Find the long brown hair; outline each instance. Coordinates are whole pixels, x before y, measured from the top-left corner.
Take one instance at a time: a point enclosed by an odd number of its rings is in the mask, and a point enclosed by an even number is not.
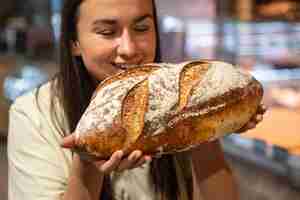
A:
[[[60,69],[56,76],[54,77],[51,89],[52,94],[51,103],[53,111],[53,119],[55,119],[57,115],[54,107],[55,97],[58,97],[58,100],[62,107],[63,111],[68,123],[70,133],[74,131],[77,124],[84,111],[88,105],[93,92],[95,88],[91,77],[87,71],[81,58],[72,56],[71,48],[72,41],[76,41],[77,37],[76,32],[77,34],[76,26],[78,19],[78,9],[83,0],[65,0],[62,12],[62,18],[60,42],[59,55],[60,55],[59,60]],[[174,164],[172,156],[164,156],[158,159],[154,159],[151,163],[151,176],[155,186],[156,193],[158,193],[162,199],[177,200],[178,186]],[[155,2],[156,1],[152,0],[153,4],[154,23],[155,22],[157,40],[156,43],[156,53],[154,62],[160,62],[161,60],[158,23]],[[112,192],[109,177],[106,177],[103,190],[102,191],[101,199],[112,199]],[[66,129],[60,125],[60,129],[62,133],[67,134]]]

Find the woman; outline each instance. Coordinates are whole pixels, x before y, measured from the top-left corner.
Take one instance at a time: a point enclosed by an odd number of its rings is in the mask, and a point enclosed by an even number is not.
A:
[[[199,148],[185,154],[189,155],[164,156],[159,159],[154,159],[138,150],[125,157],[121,151],[115,152],[109,160],[85,161],[69,150],[61,148],[62,143],[64,147],[68,142],[64,137],[73,132],[78,121],[88,104],[93,91],[98,83],[105,78],[116,73],[133,64],[160,62],[159,43],[155,5],[153,0],[66,0],[62,15],[62,28],[60,54],[60,71],[50,82],[42,86],[37,90],[17,99],[10,109],[10,117],[8,151],[9,163],[9,199],[43,199],[47,200],[60,199],[67,200],[88,199],[92,200],[101,199],[134,199],[181,199],[237,199],[237,194],[231,173],[224,159],[219,143],[215,142],[203,145]],[[258,113],[256,119],[248,123],[248,128],[253,127],[259,120],[262,113]]]

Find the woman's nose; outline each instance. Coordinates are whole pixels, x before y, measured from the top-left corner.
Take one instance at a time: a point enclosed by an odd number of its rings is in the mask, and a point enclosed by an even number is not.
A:
[[[124,58],[126,59],[130,59],[136,56],[137,52],[137,43],[135,40],[134,36],[132,35],[127,31],[125,31],[121,36],[119,39],[118,47],[117,51],[119,56]]]

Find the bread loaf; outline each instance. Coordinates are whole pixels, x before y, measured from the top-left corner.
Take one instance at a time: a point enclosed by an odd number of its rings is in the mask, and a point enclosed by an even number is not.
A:
[[[76,151],[83,155],[106,159],[117,150],[122,150],[127,154],[136,149],[142,150],[146,154],[157,156],[164,154],[187,150],[204,142],[212,140],[234,132],[244,126],[255,113],[262,99],[263,92],[262,85],[249,74],[227,63],[217,61],[197,60],[178,64],[158,63],[137,66],[117,74],[101,82],[96,90],[88,107],[80,120],[74,133],[76,137]]]

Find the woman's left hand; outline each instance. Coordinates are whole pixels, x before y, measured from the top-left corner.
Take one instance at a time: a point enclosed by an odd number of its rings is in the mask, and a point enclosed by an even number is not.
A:
[[[265,105],[263,104],[262,104],[258,107],[257,111],[249,121],[247,124],[237,131],[237,133],[242,133],[247,131],[251,129],[254,129],[258,123],[259,123],[263,120],[263,116],[267,109]]]

